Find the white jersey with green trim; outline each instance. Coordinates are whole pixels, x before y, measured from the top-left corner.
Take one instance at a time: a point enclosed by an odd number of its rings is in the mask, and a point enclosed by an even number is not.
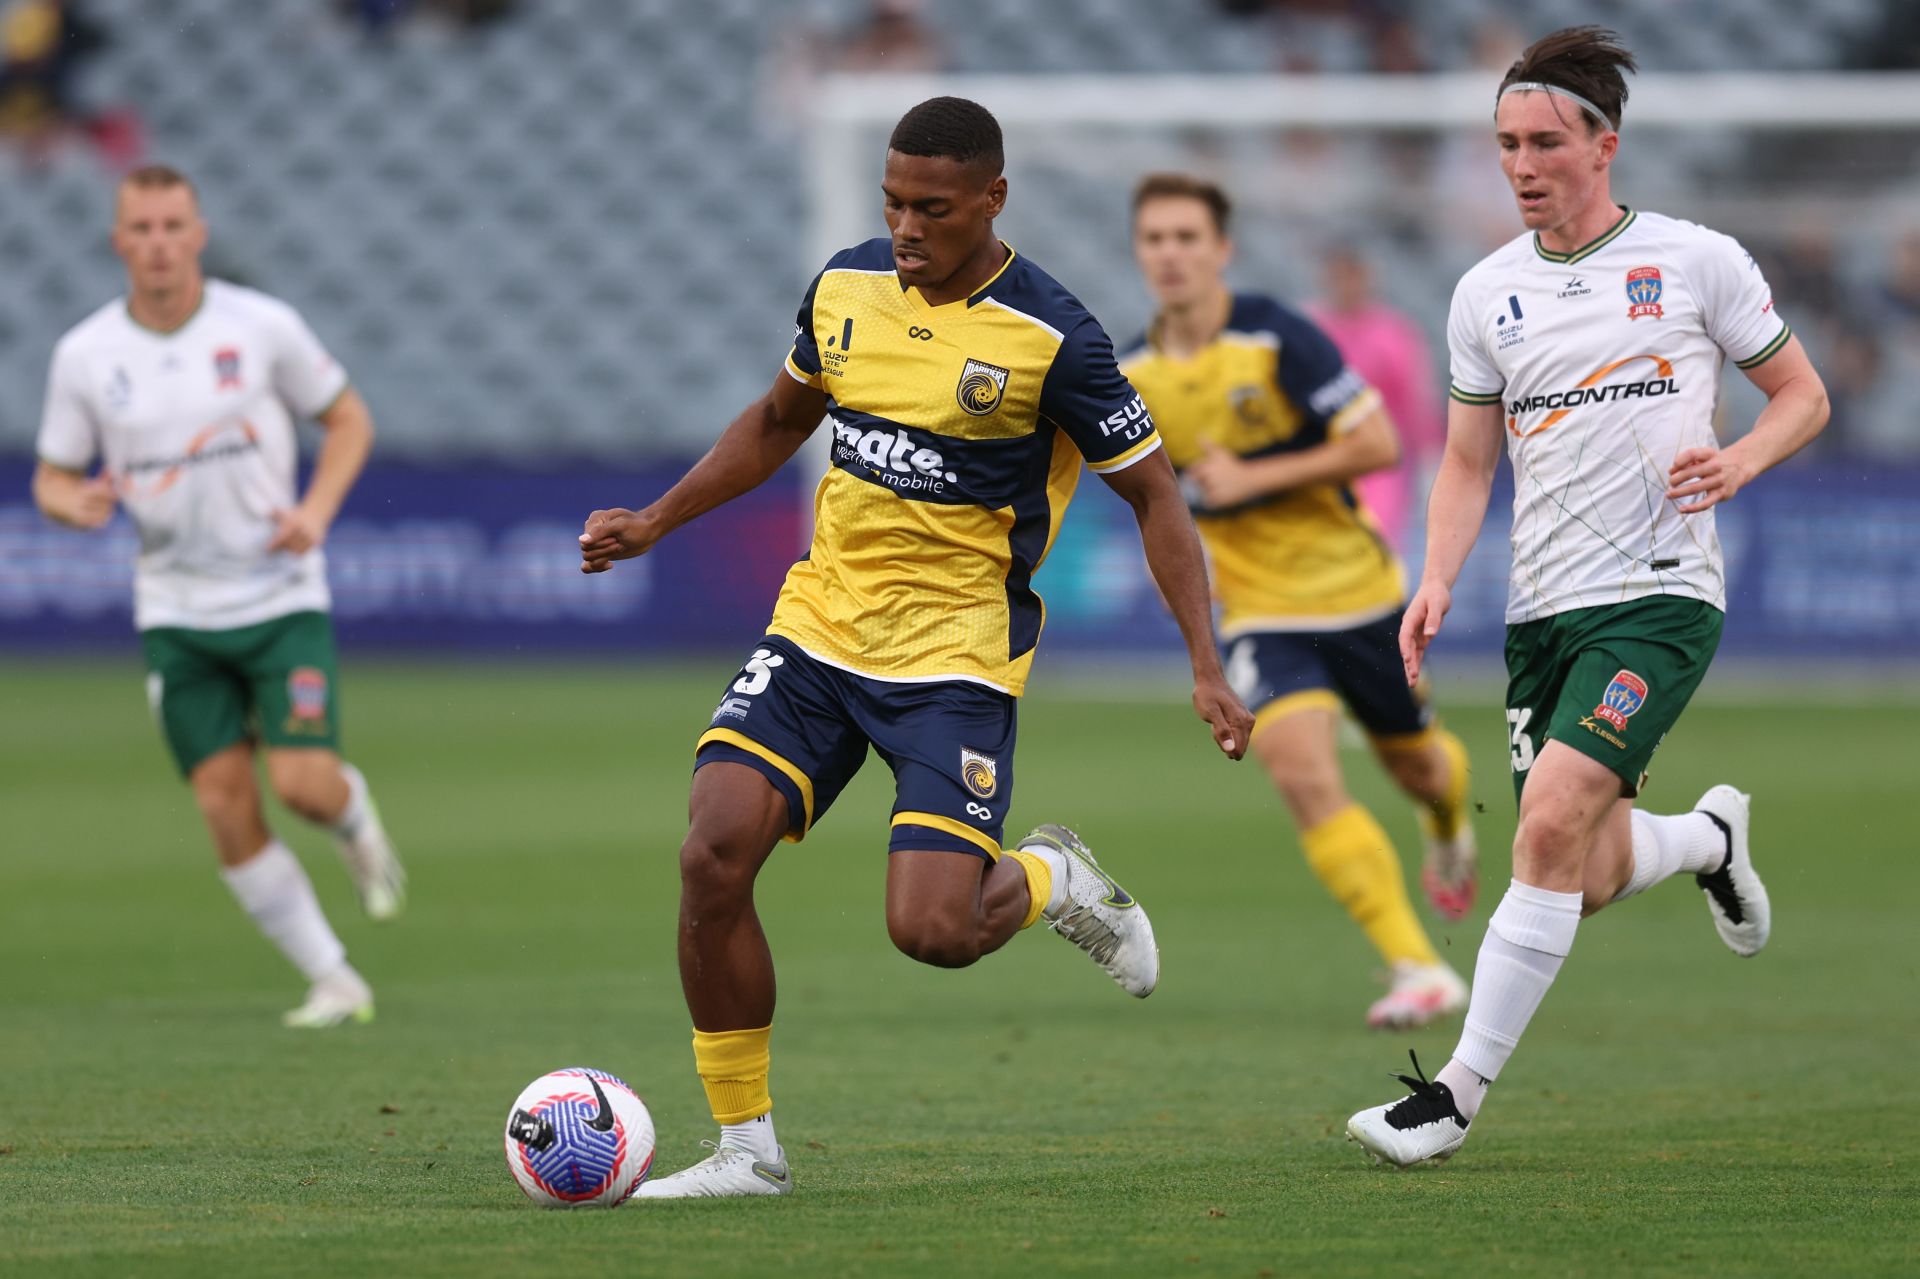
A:
[[[317,548],[302,554],[268,551],[278,511],[294,507],[297,451],[293,419],[322,413],[345,390],[348,378],[292,307],[254,290],[208,279],[200,306],[183,325],[165,334],[134,321],[123,298],[106,305],[69,331],[55,347],[37,449],[44,462],[81,472],[100,460],[140,538],[135,578],[135,626],[233,629],[295,612],[330,608],[324,558]]]
[[[1781,350],[1791,336],[1754,261],[1733,238],[1689,222],[1628,209],[1606,233],[1571,253],[1548,252],[1531,233],[1511,242],[1468,271],[1455,290],[1448,326],[1452,398],[1471,404],[1499,404],[1515,478],[1508,622],[1513,624],[1581,608],[1667,594],[1696,598],[1725,610],[1725,574],[1712,511],[1683,516],[1665,496],[1672,461],[1683,448],[1714,445],[1713,421],[1724,361],[1752,369]]]

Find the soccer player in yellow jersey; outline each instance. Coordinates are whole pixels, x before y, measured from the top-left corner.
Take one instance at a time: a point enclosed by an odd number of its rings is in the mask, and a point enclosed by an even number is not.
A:
[[[1466,809],[1467,758],[1457,738],[1434,724],[1424,698],[1409,689],[1398,657],[1397,633],[1405,596],[1401,567],[1351,488],[1355,478],[1395,462],[1396,433],[1377,393],[1348,368],[1330,339],[1305,317],[1266,296],[1231,292],[1223,277],[1232,255],[1228,197],[1213,183],[1181,174],[1157,174],[1142,180],[1133,199],[1135,254],[1159,308],[1149,331],[1120,358],[1121,369],[1141,392],[1188,492],[1211,563],[1230,682],[1256,715],[1252,746],[1293,814],[1310,867],[1366,933],[1390,967],[1390,991],[1369,1008],[1368,1023],[1378,1027],[1416,1027],[1465,1006],[1466,986],[1437,953],[1408,901],[1392,843],[1375,818],[1346,791],[1338,759],[1337,733],[1342,706],[1361,722],[1389,776],[1416,802],[1427,837],[1426,884],[1436,908],[1453,919],[1470,909],[1475,881],[1474,843]]]
[[[891,136],[882,185],[889,235],[835,254],[806,294],[784,370],[679,483],[647,509],[593,511],[580,538],[584,572],[643,553],[668,532],[767,479],[826,418],[831,431],[831,467],[816,493],[814,543],[788,575],[767,633],[729,684],[697,749],[689,832],[681,852],[680,971],[694,1026],[694,1057],[722,1136],[711,1158],[639,1190],[642,1197],[675,1198],[787,1193],[792,1179],[773,1131],[768,1080],[775,972],[753,901],[754,878],[781,839],[801,840],[874,748],[896,776],[886,887],[887,930],[901,951],[928,965],[966,967],[1043,918],[1137,997],[1152,992],[1159,960],[1148,918],[1068,829],[1042,825],[1004,853],[1000,842],[1012,795],[1016,709],[1045,617],[1030,582],[1057,531],[1084,461],[1135,509],[1149,565],[1183,631],[1194,668],[1194,705],[1226,755],[1242,757],[1253,725],[1215,657],[1201,547],[1151,418],[1115,365],[1108,336],[1073,296],[993,234],[1007,195],[1000,129],[988,111],[965,99],[934,98],[906,113]]]

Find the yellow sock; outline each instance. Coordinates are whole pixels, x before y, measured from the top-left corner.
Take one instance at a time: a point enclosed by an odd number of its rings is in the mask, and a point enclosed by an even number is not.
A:
[[[1020,849],[1011,849],[1003,851],[1003,856],[1010,857],[1019,863],[1025,872],[1031,900],[1028,911],[1021,925],[1022,929],[1030,928],[1039,918],[1051,896],[1052,874],[1049,865],[1036,855]]]
[[[693,1030],[693,1045],[696,1064],[715,1120],[723,1125],[742,1123],[768,1113],[772,1107],[768,1086],[771,1026],[757,1029],[713,1032]]]
[[[1464,746],[1457,736],[1443,729],[1436,729],[1435,739],[1447,761],[1449,772],[1445,795],[1431,806],[1421,805],[1417,811],[1423,830],[1437,839],[1450,840],[1456,837],[1468,822],[1467,801],[1470,785],[1470,761]]]
[[[1368,810],[1354,802],[1316,826],[1301,832],[1301,842],[1309,865],[1332,895],[1358,923],[1388,963],[1406,960],[1428,965],[1441,962],[1413,911],[1404,886],[1402,868],[1386,834]]]

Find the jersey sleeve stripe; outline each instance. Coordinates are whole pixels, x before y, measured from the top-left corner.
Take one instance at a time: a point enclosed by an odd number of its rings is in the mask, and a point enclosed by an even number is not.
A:
[[[1105,475],[1116,473],[1129,467],[1161,447],[1161,439],[1157,431],[1144,440],[1124,453],[1096,464],[1090,463],[1090,469],[1097,474]]]
[[[784,362],[783,367],[788,374],[802,384],[811,387],[818,388],[820,384],[818,375],[809,375],[796,364],[790,353]]]
[[[1478,393],[1465,390],[1455,385],[1449,384],[1449,398],[1462,403],[1472,405],[1495,405],[1501,403],[1502,392]]]
[[[1791,327],[1783,323],[1780,331],[1773,340],[1758,352],[1743,360],[1736,361],[1737,367],[1743,370],[1750,370],[1764,363],[1778,353],[1786,344],[1792,335]]]
[[[902,811],[894,814],[889,827],[912,826],[921,826],[965,840],[978,846],[996,861],[1000,858],[1002,850],[997,842],[990,837],[956,820],[941,815],[917,811]]]
[[[1334,414],[1328,423],[1329,435],[1343,435],[1354,429],[1365,416],[1381,406],[1383,402],[1378,390],[1369,386]]]

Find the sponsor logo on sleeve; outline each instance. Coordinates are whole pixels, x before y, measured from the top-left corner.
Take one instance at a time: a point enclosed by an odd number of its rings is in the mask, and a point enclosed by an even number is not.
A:
[[[1153,428],[1153,423],[1141,398],[1137,393],[1126,404],[1103,419],[1100,425],[1104,437],[1111,437],[1119,433],[1128,442],[1137,441]]]

